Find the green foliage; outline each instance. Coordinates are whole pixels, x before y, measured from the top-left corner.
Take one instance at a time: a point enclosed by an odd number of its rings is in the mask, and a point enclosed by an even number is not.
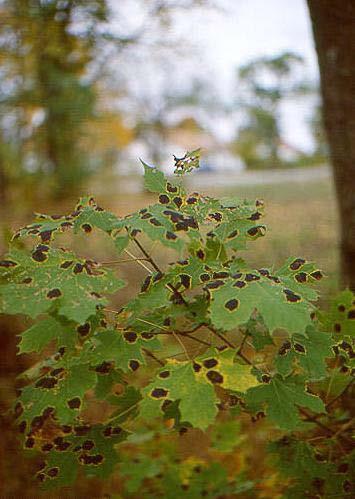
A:
[[[157,459],[152,436],[158,428],[161,440],[168,448],[173,434],[185,434],[188,428],[209,433],[212,452],[233,455],[234,448],[243,443],[245,417],[256,423],[263,418],[274,441],[269,448],[272,455],[283,455],[274,473],[285,474],[292,485],[284,497],[313,497],[315,478],[326,498],[338,493],[341,487],[345,495],[350,495],[345,468],[339,488],[327,475],[337,473],[336,460],[347,463],[350,427],[348,413],[336,410],[343,393],[350,389],[354,352],[354,297],[349,291],[343,291],[328,312],[317,310],[315,285],[323,273],[313,264],[299,257],[290,257],[278,271],[262,267],[253,270],[238,252],[265,234],[262,201],[218,200],[195,193],[188,194],[180,183],[167,180],[162,172],[145,165],[145,187],[158,195],[158,203],[121,218],[100,208],[92,198],[81,199],[72,214],[64,216],[37,215],[35,222],[17,231],[7,255],[0,261],[0,311],[7,314],[22,314],[36,321],[20,335],[19,354],[41,353],[41,359],[23,375],[25,382],[14,408],[25,449],[33,449],[46,455],[43,467],[36,476],[45,488],[73,483],[81,469],[86,476],[108,477],[121,460],[125,498],[138,493],[150,497],[219,497],[222,494],[255,498],[255,483],[242,474],[232,475],[219,461],[176,463],[167,448]],[[95,229],[111,241],[118,254],[124,252],[148,271],[139,292],[118,310],[114,309],[124,283],[111,267],[110,262],[88,260],[63,247],[63,232],[70,230],[90,238]],[[147,239],[177,251],[176,260],[163,268],[144,247]],[[195,151],[176,161],[177,175],[197,167],[198,153]],[[142,454],[136,466],[129,466],[131,446],[136,446]],[[317,444],[323,452],[328,445],[328,464],[316,462]],[[93,406],[99,415],[95,420],[89,418]],[[136,260],[128,247],[142,252]],[[112,268],[119,269],[120,259],[112,262]]]

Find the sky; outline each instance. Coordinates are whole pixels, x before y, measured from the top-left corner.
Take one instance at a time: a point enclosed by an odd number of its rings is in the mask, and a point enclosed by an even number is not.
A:
[[[224,0],[223,4],[225,8],[220,11],[210,11],[203,14],[195,12],[196,20],[193,29],[189,29],[189,23],[186,28],[193,44],[201,49],[220,93],[228,96],[235,87],[235,74],[236,68],[260,56],[270,56],[278,54],[284,51],[292,51],[302,56],[305,61],[305,73],[311,81],[318,82],[318,69],[309,16],[305,0]],[[298,100],[288,104],[284,107],[282,115],[282,126],[286,140],[292,144],[304,149],[309,149],[313,143],[306,122],[313,112],[309,99]]]
[[[318,70],[306,0],[213,0],[221,8],[211,9],[204,7],[177,10],[172,17],[172,23],[164,35],[171,40],[185,40],[190,48],[185,49],[181,46],[182,57],[176,61],[168,58],[164,63],[154,63],[154,51],[142,51],[141,56],[136,65],[130,64],[128,70],[131,90],[137,94],[137,100],[146,93],[148,101],[158,98],[166,76],[177,88],[196,76],[203,76],[211,82],[220,99],[227,103],[231,103],[236,94],[236,71],[238,67],[258,57],[277,55],[285,51],[295,52],[305,58],[305,77],[312,82],[318,82]],[[313,141],[307,123],[313,112],[315,99],[304,98],[287,104],[282,108],[281,127],[286,142],[306,151],[312,149]],[[214,122],[214,132],[222,139],[227,139],[235,131],[227,119],[217,120],[211,108],[209,121]],[[149,5],[137,0],[127,0],[127,18],[138,25],[144,16],[141,5]],[[118,0],[111,0],[113,6],[124,5]],[[154,38],[154,27],[147,35]]]

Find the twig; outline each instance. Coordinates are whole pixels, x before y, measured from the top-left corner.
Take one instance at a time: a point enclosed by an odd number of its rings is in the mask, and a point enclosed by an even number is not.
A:
[[[117,264],[133,262],[138,261],[147,261],[147,259],[145,258],[132,258],[128,259],[124,259],[109,261],[100,262],[100,265],[113,265]]]
[[[242,353],[242,351],[248,336],[248,333],[245,333],[243,337],[242,341],[237,351],[238,354]]]
[[[145,323],[152,326],[167,332],[169,334],[170,334],[170,330],[167,328],[146,320],[141,318],[137,318],[135,319],[141,322]]]
[[[133,254],[128,251],[130,250],[125,249],[124,251],[133,259],[146,270],[150,273],[148,274],[152,274],[151,268],[150,270],[140,259],[136,259],[136,258]],[[149,259],[148,261],[150,261]]]
[[[178,334],[176,334],[173,330],[172,332],[173,336],[174,336],[181,346],[188,360],[192,360],[189,355],[185,346]]]
[[[338,400],[342,397],[351,386],[353,384],[354,380],[355,379],[352,379],[340,394],[339,394],[335,397],[329,402],[325,405],[326,409],[328,409]]]
[[[159,267],[153,259],[148,253],[139,241],[134,237],[133,240],[152,266],[157,272],[163,273]],[[235,345],[228,340],[224,335],[216,330],[211,326],[206,324],[205,326],[216,336],[224,342],[228,346],[233,349],[236,349]],[[185,306],[188,306],[188,304],[180,291],[172,284],[168,283],[167,286],[175,293],[180,297]],[[252,366],[253,364],[247,357],[238,350],[237,355],[241,358],[248,364]]]
[[[236,348],[223,334],[216,330],[211,326],[207,326],[210,331],[216,336],[220,339],[227,345],[231,348],[234,349]]]
[[[137,320],[148,324],[154,327],[156,327],[163,330],[167,334],[173,335],[183,349],[188,359],[191,360],[185,346],[180,338],[176,332],[164,327],[145,320],[143,319],[137,318]]]
[[[162,270],[160,268],[149,254],[142,245],[136,238],[133,238],[133,240],[155,270],[161,274],[163,274]],[[188,305],[188,304],[182,294],[173,284],[169,283],[166,286],[171,290],[177,295],[178,295],[181,300],[184,304],[184,305]]]
[[[314,419],[314,417],[308,414],[308,412],[303,409],[304,408],[299,407],[299,412],[300,410],[301,414],[305,416],[305,417],[304,421],[308,422],[312,422],[324,430],[325,430],[331,434],[329,435],[334,435],[334,434],[333,430],[322,423],[316,419]]]
[[[136,238],[133,238],[133,240],[138,247],[144,255],[146,258],[156,271],[162,273],[162,272],[158,266],[152,258],[141,244]]]
[[[142,348],[143,352],[149,357],[156,361],[161,367],[165,366],[165,361],[162,360],[157,357],[149,350],[145,348]]]

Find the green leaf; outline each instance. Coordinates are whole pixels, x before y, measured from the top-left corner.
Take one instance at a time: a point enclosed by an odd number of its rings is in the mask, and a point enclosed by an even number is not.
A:
[[[251,337],[252,344],[256,351],[260,351],[269,345],[273,345],[274,343],[272,338],[270,335],[269,331],[265,325],[262,317],[259,314],[256,318],[252,317],[249,320],[246,324],[245,327],[246,334],[250,335]]]
[[[316,475],[321,478],[325,478],[329,471],[329,464],[325,462],[320,462],[315,459],[313,448],[308,443],[298,441],[288,436],[287,436],[275,442],[272,442],[269,446],[269,452],[278,456],[278,468],[285,476],[301,479],[304,485],[309,484]]]
[[[145,359],[142,353],[143,349],[147,348],[155,350],[160,348],[160,343],[156,337],[146,336],[129,330],[123,331],[108,329],[98,330],[91,339],[91,341],[86,343],[85,348],[81,358],[86,361],[90,360],[92,364],[96,365],[102,362],[115,362],[115,366],[125,372],[134,371],[138,369],[141,364],[145,364]]]
[[[124,463],[120,470],[120,473],[129,479],[125,482],[125,486],[129,494],[131,494],[138,491],[143,481],[147,479],[151,478],[155,476],[160,472],[161,468],[161,464],[156,460],[152,460],[150,456],[138,455],[135,459],[133,467],[128,461]]]
[[[169,210],[166,206],[159,204],[154,204],[140,211],[127,216],[120,222],[120,228],[126,227],[132,237],[138,233],[142,232],[153,241],[158,241],[162,244],[175,250],[181,252],[186,243],[185,239],[182,235],[186,233],[189,237],[193,233],[195,233],[195,238],[198,233],[196,228],[190,226],[195,224],[192,219],[181,218],[175,223],[172,222],[170,213],[179,213],[174,210]],[[189,221],[190,225],[186,225]],[[175,219],[173,214],[174,221]]]
[[[90,233],[94,227],[109,233],[118,226],[120,225],[120,221],[117,216],[104,210],[96,204],[95,200],[91,197],[87,197],[80,199],[74,211],[70,214],[64,216],[37,214],[34,222],[27,226],[18,230],[14,238],[30,236],[40,237],[42,243],[49,243],[52,239],[54,235],[60,234],[73,227],[76,234],[80,229],[86,233]]]
[[[196,376],[202,379],[206,379],[226,389],[240,392],[244,392],[250,388],[259,384],[259,383],[255,376],[251,374],[252,367],[248,365],[242,365],[235,362],[235,351],[231,349],[226,349],[221,352],[217,350],[214,349],[210,350],[202,356],[196,358],[194,365],[199,365],[199,370]],[[219,378],[216,373],[220,375]]]
[[[53,448],[46,457],[45,467],[37,474],[37,478],[41,480],[43,489],[50,489],[56,487],[60,487],[72,484],[75,480],[81,468],[87,477],[93,477],[106,478],[113,473],[116,465],[119,461],[119,456],[115,448],[116,445],[122,442],[127,438],[128,432],[119,426],[103,425],[101,424],[92,426],[85,424],[75,426],[69,434],[64,434],[60,443],[56,444],[56,436],[53,441],[49,440],[45,443],[52,444]],[[67,446],[66,450],[62,450]]]
[[[49,408],[53,408],[57,419],[63,424],[67,424],[73,422],[78,416],[83,404],[83,398],[86,392],[96,384],[97,377],[96,373],[91,370],[89,364],[75,364],[64,368],[58,368],[54,367],[48,374],[41,377],[34,383],[23,388],[19,400],[23,407],[23,413],[20,419],[25,421],[30,425],[35,417],[42,417],[44,411]]]
[[[320,398],[305,391],[304,379],[298,376],[288,377],[284,381],[280,375],[275,375],[268,383],[264,383],[256,387],[250,388],[247,393],[246,400],[247,404],[252,407],[258,404],[262,406],[266,406],[266,414],[274,423],[282,429],[289,430],[294,430],[302,421],[299,414],[298,407],[307,408],[316,413],[325,413],[325,406]]]
[[[125,391],[122,395],[118,396],[112,396],[109,400],[110,403],[115,406],[116,410],[111,416],[112,423],[117,424],[121,424],[128,419],[132,417],[136,417],[138,413],[138,403],[142,398],[140,391],[136,388],[132,386],[127,386]]]
[[[130,239],[128,234],[121,234],[121,232],[120,232],[114,235],[114,242],[118,255],[122,253],[127,247],[129,245]]]
[[[57,347],[64,346],[69,347],[74,347],[76,341],[77,335],[73,328],[70,324],[65,324],[52,317],[49,317],[35,324],[21,334],[21,339],[18,345],[19,350],[19,354],[35,352],[41,352],[52,340],[56,340]]]
[[[328,333],[319,331],[312,325],[307,327],[306,332],[307,336],[295,334],[280,347],[278,356],[276,358],[275,365],[279,373],[285,376],[291,373],[293,366],[293,361],[297,360],[299,364],[307,374],[308,379],[313,380],[319,380],[323,378],[327,375],[327,366],[325,362],[325,358],[330,358],[334,356],[332,348],[333,342],[331,335]]]
[[[223,280],[217,279],[206,286],[211,296],[210,315],[212,323],[218,328],[230,330],[248,321],[255,308],[262,316],[266,326],[271,333],[278,328],[282,328],[292,333],[302,332],[311,321],[310,314],[313,306],[299,294],[295,293],[291,289],[285,288],[279,283],[263,275],[262,271],[238,272],[235,277]]]
[[[179,401],[180,420],[205,430],[213,421],[217,412],[216,404],[217,399],[212,386],[218,386],[235,391],[244,392],[249,388],[258,384],[257,380],[251,373],[251,367],[234,363],[235,351],[228,349],[222,352],[212,349],[202,356],[198,357],[192,362],[183,362],[169,361],[165,367],[160,372],[154,382],[144,389],[146,397],[141,404],[141,414],[146,417],[150,417],[159,413],[159,408],[164,409],[164,400]]]
[[[329,312],[320,314],[320,319],[328,331],[332,332],[335,341],[355,337],[355,294],[349,290],[345,290],[338,294],[332,302]]]
[[[155,167],[151,167],[145,163],[141,159],[141,162],[144,168],[144,187],[151,192],[158,193],[164,193],[166,190],[166,184],[167,182],[163,173]]]
[[[85,232],[90,232],[90,228],[97,228],[105,232],[109,233],[120,225],[120,219],[112,213],[102,209],[103,208],[98,207],[94,200],[91,198],[88,200],[83,198],[79,201],[80,213],[74,220],[74,231],[77,232],[82,229]]]
[[[177,175],[181,175],[189,173],[195,169],[199,169],[199,164],[201,149],[199,148],[192,151],[186,152],[184,156],[181,158],[174,157],[175,168],[174,173]]]
[[[158,307],[170,306],[171,302],[169,300],[173,293],[167,285],[169,281],[169,276],[161,277],[160,273],[155,273],[146,277],[142,286],[143,291],[127,303],[125,309],[131,313],[131,317],[130,324],[138,318],[144,320],[143,313],[145,311],[151,311]]]
[[[300,294],[309,300],[316,300],[319,294],[311,286],[318,283],[319,280],[324,276],[315,264],[298,257],[289,257],[282,267],[274,273],[279,277],[284,286]]]
[[[306,442],[297,440],[290,437],[285,437],[275,442],[272,442],[269,446],[269,451],[275,458],[277,469],[283,477],[290,481],[285,489],[285,493],[282,497],[286,499],[303,499],[306,490],[310,496],[315,496],[320,494],[324,497],[350,497],[351,492],[347,495],[343,487],[345,480],[351,481],[351,474],[353,471],[350,465],[348,473],[337,473],[337,468],[340,464],[338,460],[337,466],[327,461],[324,455],[322,461],[317,460],[313,447]],[[347,461],[351,460],[351,456],[347,456]]]
[[[216,405],[218,400],[213,387],[209,382],[201,377],[196,375],[191,362],[179,362],[172,360],[167,362],[166,366],[160,371],[155,381],[148,385],[143,391],[145,396],[140,405],[141,409],[141,417],[148,419],[157,416],[162,408],[165,401],[168,400],[174,401],[179,400],[179,408],[181,415],[181,421],[189,423],[195,427],[205,429],[213,422],[217,413],[217,409]]]
[[[231,452],[243,441],[243,437],[241,433],[240,421],[236,420],[232,420],[230,421],[222,421],[215,424],[211,433],[211,440],[212,448],[224,453]]]
[[[107,303],[107,299],[101,296],[101,293],[113,293],[124,286],[124,282],[116,278],[112,271],[97,267],[93,262],[86,260],[79,260],[73,253],[41,245],[29,255],[24,251],[14,249],[7,257],[17,265],[8,269],[0,270],[3,279],[0,284],[1,311],[11,314],[24,314],[33,318],[50,310],[57,310],[59,315],[63,315],[69,319],[82,324],[91,316],[97,313],[97,307],[101,307]]]

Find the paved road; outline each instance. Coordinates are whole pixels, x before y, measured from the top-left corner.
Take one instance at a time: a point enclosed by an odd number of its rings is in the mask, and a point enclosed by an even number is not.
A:
[[[296,168],[280,170],[280,169],[270,170],[248,171],[235,172],[207,173],[199,172],[191,176],[188,180],[188,184],[190,188],[213,187],[221,187],[242,185],[279,184],[293,182],[306,182],[329,178],[331,175],[331,169],[327,166],[315,166],[317,167]]]

